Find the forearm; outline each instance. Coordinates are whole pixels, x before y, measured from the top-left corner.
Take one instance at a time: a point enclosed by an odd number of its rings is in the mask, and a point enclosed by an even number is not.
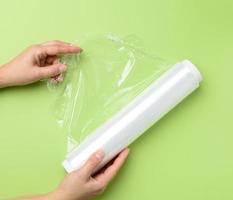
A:
[[[36,196],[28,196],[15,198],[12,200],[52,200],[50,199],[49,199],[48,195],[40,195]]]
[[[31,196],[19,197],[11,200],[69,200],[69,199],[65,197],[63,193],[58,191],[59,190],[56,190],[47,194],[41,195]]]
[[[53,199],[52,196],[51,196],[48,194],[44,195],[32,196],[28,196],[15,198],[12,200],[52,200]]]

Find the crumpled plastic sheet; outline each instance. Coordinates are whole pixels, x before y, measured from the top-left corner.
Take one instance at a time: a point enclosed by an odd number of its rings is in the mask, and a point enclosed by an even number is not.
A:
[[[60,83],[55,83],[49,79],[47,85],[50,91],[56,93],[56,101],[53,105],[53,108],[57,122],[63,127],[63,131],[67,134],[67,148],[69,152],[88,136],[93,131],[131,101],[136,96],[139,94],[165,71],[172,65],[169,62],[147,51],[141,44],[141,40],[134,36],[129,36],[122,38],[113,34],[106,34],[102,35],[87,35],[81,38],[76,43],[85,50],[80,54],[61,55],[60,60],[68,66],[67,72],[63,74],[64,81]]]

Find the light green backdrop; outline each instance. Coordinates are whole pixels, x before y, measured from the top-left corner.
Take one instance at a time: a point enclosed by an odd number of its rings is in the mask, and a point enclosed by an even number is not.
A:
[[[159,53],[162,57],[181,60],[187,58],[193,61],[200,69],[203,74],[204,78],[201,88],[189,97],[152,128],[148,132],[132,145],[129,159],[119,175],[99,199],[126,200],[156,199],[161,200],[228,200],[233,199],[233,124],[232,120],[233,108],[233,95],[232,91],[233,81],[233,0],[227,0],[216,1],[210,0],[74,0],[50,1],[46,0],[10,0],[0,2],[0,63],[5,63],[28,45],[54,39],[69,41],[74,41],[79,33],[100,33],[111,32],[122,35],[133,33],[143,38],[147,46]],[[43,82],[29,86],[5,89],[0,89],[0,197],[4,198],[19,195],[41,193],[49,191],[55,187],[65,174],[60,164],[66,154],[66,138],[54,121],[50,108],[53,98],[48,92]]]

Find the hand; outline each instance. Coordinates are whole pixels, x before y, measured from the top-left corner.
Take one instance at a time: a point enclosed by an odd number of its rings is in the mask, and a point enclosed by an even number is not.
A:
[[[92,177],[93,172],[96,168],[101,162],[104,157],[103,151],[98,151],[93,155],[89,159],[82,168],[67,175],[61,183],[58,188],[58,189],[51,193],[47,197],[48,199],[59,200],[87,200],[92,198],[102,193],[105,189],[109,183],[114,177],[123,164],[129,153],[129,149],[124,149],[116,158],[103,169]]]
[[[41,79],[52,77],[56,77],[65,71],[66,71],[67,66],[59,62],[58,55],[65,53],[79,53],[83,50],[80,48],[72,45],[61,41],[52,41],[45,43],[31,46],[11,61],[0,68],[0,87],[6,87],[11,86],[24,85],[32,83],[37,81]]]

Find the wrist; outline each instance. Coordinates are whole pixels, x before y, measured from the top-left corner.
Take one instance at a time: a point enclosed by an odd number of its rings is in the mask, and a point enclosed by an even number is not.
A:
[[[64,195],[63,193],[58,190],[54,190],[56,191],[51,192],[46,195],[46,200],[67,200],[67,199]]]
[[[47,194],[45,200],[87,200],[91,198],[86,198],[78,197],[76,193],[78,192],[76,190],[75,194],[69,193],[71,194],[66,194],[68,193],[64,190],[58,188],[58,189],[55,190]]]
[[[0,67],[0,88],[7,87],[8,86],[6,73],[5,72],[5,66],[4,65]]]

